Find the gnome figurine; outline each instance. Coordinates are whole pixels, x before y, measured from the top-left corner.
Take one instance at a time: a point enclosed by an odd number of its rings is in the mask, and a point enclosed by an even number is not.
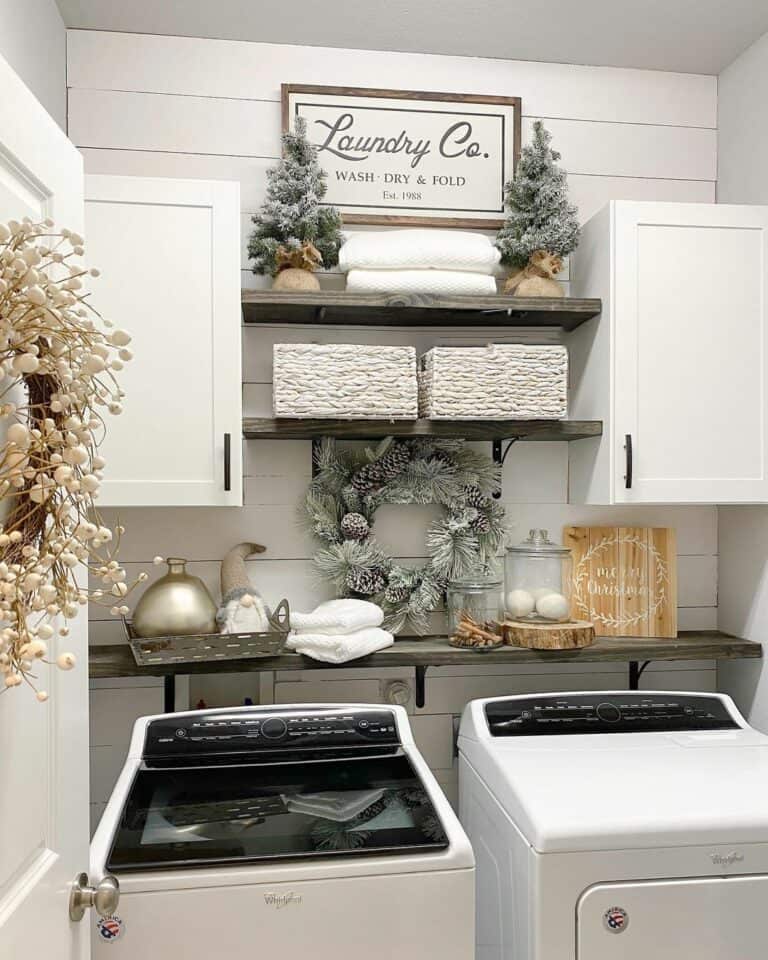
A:
[[[216,618],[222,633],[265,632],[269,630],[269,613],[260,594],[251,584],[246,572],[245,559],[253,554],[265,552],[266,547],[253,543],[239,543],[229,551],[222,562],[220,575],[222,599]]]

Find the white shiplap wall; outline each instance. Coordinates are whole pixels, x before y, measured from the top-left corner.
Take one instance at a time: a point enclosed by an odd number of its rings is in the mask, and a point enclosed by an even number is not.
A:
[[[718,201],[724,203],[768,204],[768,183],[765,172],[768,161],[768,119],[762,106],[768,93],[768,34],[765,34],[722,72],[719,78],[718,113],[719,157]],[[765,573],[768,556],[768,506],[732,506],[719,509],[719,539],[723,547],[722,555],[719,622],[722,629],[761,643],[765,646],[768,633],[768,578]],[[768,733],[768,671],[764,659],[721,664],[718,671],[719,688],[732,695],[751,724]]]
[[[716,78],[661,72],[82,31],[68,31],[69,135],[84,153],[87,172],[238,180],[241,185],[244,241],[265,189],[265,171],[279,154],[279,94],[281,82],[337,84],[522,96],[525,137],[534,118],[544,118],[570,176],[571,192],[584,220],[611,198],[714,202],[716,170]],[[295,518],[310,471],[310,443],[300,441],[246,442],[246,506],[242,509],[121,510],[126,528],[123,556],[132,570],[145,566],[154,554],[190,556],[192,568],[215,590],[219,559],[234,542],[252,538],[269,546],[265,558],[251,564],[253,580],[271,602],[287,594],[297,609],[307,608],[328,593],[314,581],[310,561],[312,543]],[[532,526],[545,526],[557,534],[564,524],[594,522],[670,525],[678,529],[681,628],[714,628],[716,624],[717,531],[714,507],[599,509],[567,506],[567,452],[563,444],[523,444],[512,450],[505,469],[504,500],[518,536]],[[524,668],[508,673],[473,663],[465,669],[435,669],[428,674],[426,707],[413,717],[417,738],[449,794],[456,788],[451,746],[453,717],[471,697],[519,691],[622,687],[627,679],[622,666]],[[389,679],[413,680],[408,671],[394,669],[387,674],[345,670],[315,674],[278,674],[260,685],[256,675],[192,680],[191,699],[204,696],[211,705],[239,702],[245,695],[277,700],[379,700]],[[479,331],[471,339],[454,330],[418,331],[262,327],[244,330],[244,401],[248,415],[269,415],[272,342],[296,339],[416,344],[487,342],[495,334]],[[376,531],[396,556],[419,558],[429,508],[382,509]],[[711,664],[678,664],[649,669],[644,685],[712,688],[715,678]],[[94,618],[91,633],[94,644],[120,640],[115,624]],[[249,273],[243,252],[243,286],[263,285]],[[337,287],[342,278],[332,275],[323,282]]]

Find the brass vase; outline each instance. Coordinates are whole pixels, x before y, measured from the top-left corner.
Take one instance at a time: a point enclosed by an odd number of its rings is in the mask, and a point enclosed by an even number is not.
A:
[[[168,573],[146,589],[135,608],[132,623],[134,631],[139,637],[148,638],[163,636],[205,634],[217,632],[216,615],[216,605],[204,583],[197,577],[187,574],[185,567],[186,560],[178,558],[167,558]]]

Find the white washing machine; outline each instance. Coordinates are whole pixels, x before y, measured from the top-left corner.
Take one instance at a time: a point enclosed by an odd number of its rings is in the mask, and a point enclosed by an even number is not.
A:
[[[466,834],[414,743],[405,711],[398,706],[295,706],[202,711],[144,718],[136,722],[128,758],[92,842],[91,877],[116,876],[120,885],[120,902],[111,916],[95,918],[94,958],[115,960],[166,958],[236,960],[249,956],[328,960],[419,960],[433,955],[445,960],[472,960],[474,953],[474,859]]]
[[[768,738],[749,727],[728,696],[663,692],[632,692],[528,695],[477,701],[467,707],[460,726],[460,817],[474,847],[477,865],[477,960],[764,960],[768,952]]]

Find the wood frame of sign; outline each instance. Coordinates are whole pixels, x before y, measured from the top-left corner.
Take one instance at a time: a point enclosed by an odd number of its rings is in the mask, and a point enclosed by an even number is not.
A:
[[[335,86],[282,84],[282,125],[285,132],[298,114],[306,118],[310,140],[318,146],[319,159],[328,176],[328,191],[324,203],[339,208],[345,224],[428,226],[497,229],[504,220],[503,187],[513,176],[521,149],[521,98]]]

